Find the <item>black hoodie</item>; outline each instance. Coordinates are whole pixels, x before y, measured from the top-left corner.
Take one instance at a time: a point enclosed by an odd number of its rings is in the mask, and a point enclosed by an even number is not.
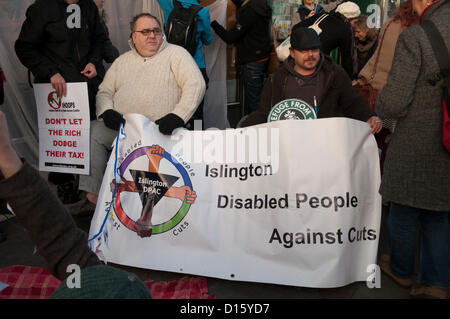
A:
[[[250,0],[244,5],[242,0],[232,0],[235,4],[237,8],[236,17],[237,21],[235,25],[228,31],[215,21],[211,22],[211,26],[222,40],[229,44],[235,44],[237,49],[237,63],[244,64],[257,61],[268,57],[270,53],[271,49],[270,20],[271,22],[272,11],[266,0]]]

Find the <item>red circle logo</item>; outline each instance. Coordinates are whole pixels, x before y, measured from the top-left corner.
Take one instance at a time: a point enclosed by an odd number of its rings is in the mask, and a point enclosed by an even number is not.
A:
[[[56,91],[52,91],[54,92],[49,93],[48,98],[48,103],[50,107],[56,110],[58,110],[61,106],[61,100],[57,94]]]

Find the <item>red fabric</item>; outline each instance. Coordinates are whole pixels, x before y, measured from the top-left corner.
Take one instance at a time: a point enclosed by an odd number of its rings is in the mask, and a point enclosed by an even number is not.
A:
[[[0,282],[1,282],[10,286],[0,291],[0,299],[48,299],[50,296],[59,285],[60,281],[56,278],[52,276],[48,270],[41,268],[22,266],[12,266],[0,269]]]
[[[419,22],[421,22],[425,13],[432,7],[438,3],[440,2],[440,0],[438,1],[432,2],[431,4],[426,7],[422,13],[419,18]]]
[[[208,295],[208,290],[206,278],[202,277],[197,278],[189,277],[184,277],[179,280],[168,282],[158,282],[146,281],[145,284],[149,289],[154,299],[215,299],[215,295]]]
[[[443,142],[442,140],[444,147],[448,150],[446,151],[450,152],[450,113],[448,112],[449,108],[446,103],[445,98],[443,101],[443,132],[442,136]]]
[[[59,280],[50,274],[48,269],[16,265],[0,269],[0,282],[9,286],[0,291],[0,299],[48,299],[60,284]],[[144,282],[150,291],[154,299],[215,299],[215,295],[208,295],[208,290],[206,278],[200,277],[196,278],[192,277],[184,277],[179,280],[168,282],[158,282],[148,281]]]
[[[1,68],[0,69],[0,79],[2,80],[1,82],[0,80],[0,87],[2,84],[2,81],[4,82],[6,82],[6,78]]]

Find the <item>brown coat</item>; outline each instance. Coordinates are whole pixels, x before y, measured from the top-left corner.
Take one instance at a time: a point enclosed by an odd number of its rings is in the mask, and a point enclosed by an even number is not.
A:
[[[358,78],[360,83],[361,78],[366,80],[375,90],[381,91],[387,80],[387,77],[391,68],[397,40],[401,32],[405,29],[400,20],[394,21],[390,18],[383,26],[379,35],[379,43],[377,49],[359,74]],[[380,55],[375,69],[375,65],[378,54]]]

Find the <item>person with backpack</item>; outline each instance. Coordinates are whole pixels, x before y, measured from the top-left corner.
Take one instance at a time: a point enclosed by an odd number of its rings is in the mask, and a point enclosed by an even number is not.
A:
[[[341,64],[351,79],[353,79],[354,71],[354,63],[355,47],[351,21],[360,15],[360,10],[358,5],[352,2],[344,2],[337,7],[335,11],[328,13],[322,12],[296,24],[292,29],[292,33],[296,28],[303,27],[309,27],[314,28],[319,35],[322,44],[321,51],[328,56],[337,47],[342,58]]]
[[[450,30],[447,25],[450,14],[450,0],[412,0],[412,7],[420,17],[420,24],[411,26],[402,32],[398,38],[391,70],[386,83],[375,102],[376,113],[382,118],[397,119],[397,124],[387,151],[380,191],[384,201],[390,202],[390,210],[388,219],[390,254],[381,256],[380,269],[402,287],[411,287],[413,283],[417,235],[420,228],[419,286],[412,289],[409,295],[416,297],[445,299],[447,295],[449,255],[450,169],[450,154],[443,145],[443,105],[442,101],[444,78],[449,76],[449,70],[442,74],[432,45],[423,27],[431,21],[442,38],[444,48],[450,48]],[[450,58],[447,51],[446,56],[447,62]]]
[[[266,76],[270,53],[272,48],[271,33],[271,24],[272,10],[266,0],[231,0],[237,6],[236,17],[236,24],[228,31],[215,20],[211,22],[211,26],[220,38],[228,44],[236,44],[236,63],[238,70],[239,78],[243,85],[244,91],[244,103],[247,114],[257,109],[259,105],[261,94]]]
[[[209,10],[201,6],[197,0],[157,0],[163,12],[164,17],[165,29],[167,40],[170,43],[182,46],[190,52],[198,66],[204,79],[207,86],[209,81],[206,69],[206,65],[202,50],[203,45],[208,45],[212,43],[213,37],[210,25],[210,17]],[[189,122],[188,127],[192,128],[195,120],[203,120],[203,111],[204,99],[200,104]]]

